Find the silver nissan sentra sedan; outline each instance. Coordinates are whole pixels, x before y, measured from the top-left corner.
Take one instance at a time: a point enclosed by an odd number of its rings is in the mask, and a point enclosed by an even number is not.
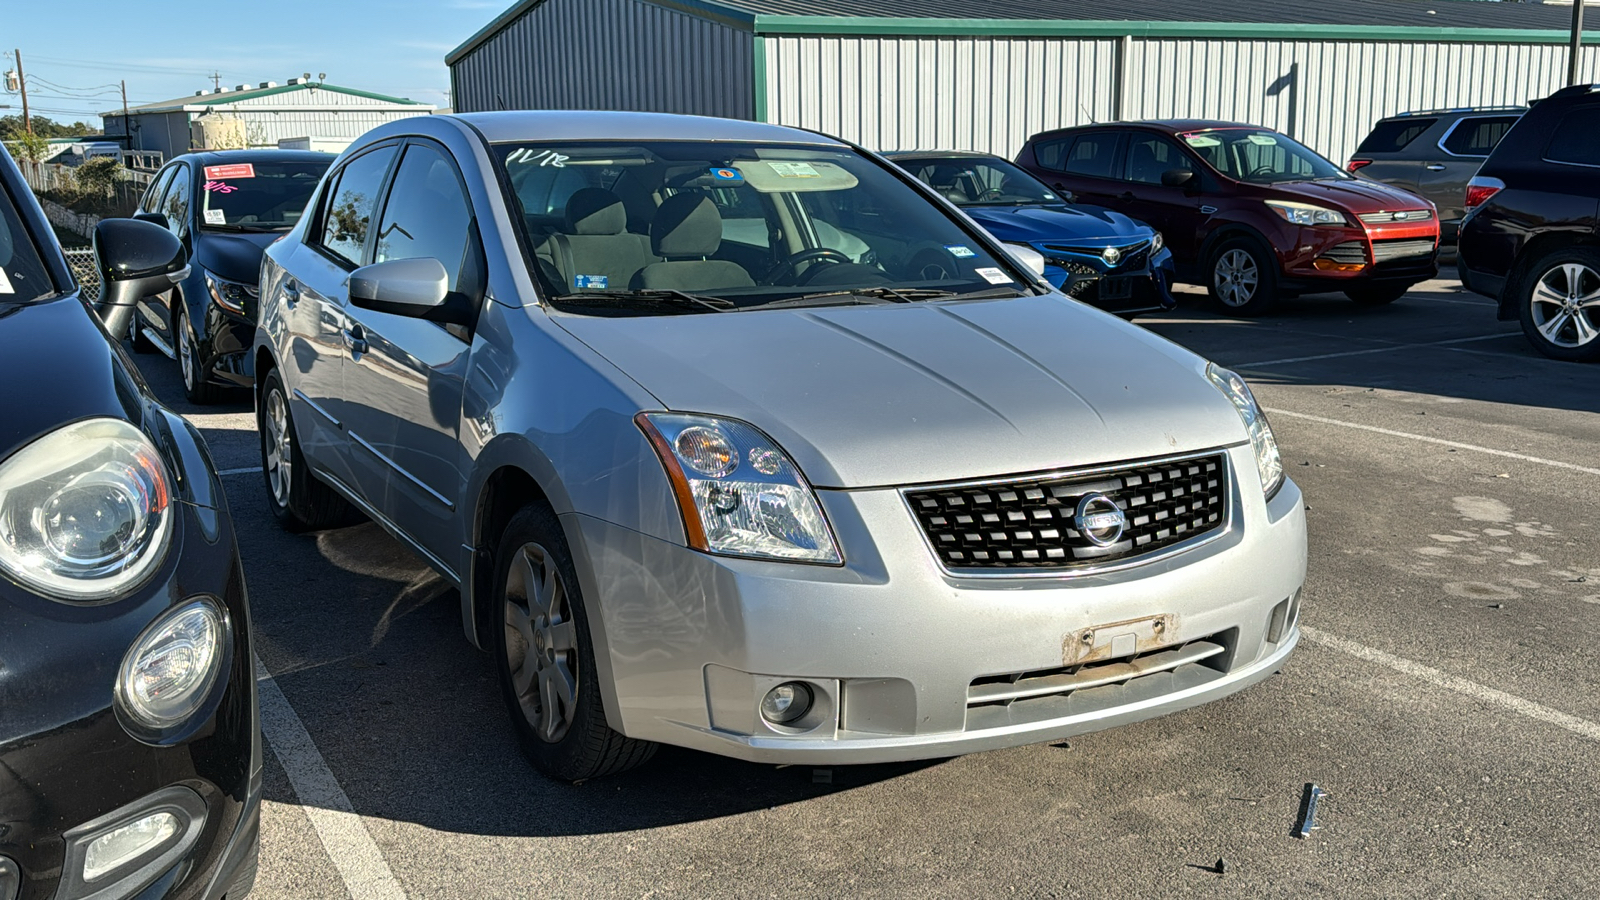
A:
[[[1295,646],[1307,544],[1300,489],[1286,479],[1270,427],[1242,379],[1171,343],[1053,291],[1026,260],[886,160],[818,133],[740,121],[635,113],[505,112],[412,118],[372,130],[337,159],[295,230],[271,247],[263,264],[255,372],[266,486],[275,515],[291,530],[322,529],[366,514],[423,557],[458,590],[467,638],[496,656],[504,698],[527,756],[549,776],[573,781],[620,771],[648,759],[658,741],[768,763],[844,764],[938,757],[1044,741],[1161,715],[1229,695],[1278,671]]]

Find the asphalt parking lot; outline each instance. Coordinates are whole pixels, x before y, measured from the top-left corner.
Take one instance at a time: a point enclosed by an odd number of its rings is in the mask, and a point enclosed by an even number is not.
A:
[[[819,770],[760,766],[669,748],[637,772],[573,787],[544,781],[518,755],[489,662],[461,637],[456,593],[372,524],[303,537],[282,533],[266,509],[249,398],[201,410],[185,404],[175,365],[157,355],[139,358],[158,395],[197,422],[226,477],[254,610],[268,756],[259,898],[617,896],[644,897],[865,896],[1344,896],[1583,895],[1600,887],[1592,803],[1600,793],[1600,677],[1591,640],[1599,630],[1600,368],[1549,362],[1450,277],[1424,284],[1393,306],[1365,311],[1334,295],[1286,301],[1279,315],[1253,322],[1217,317],[1191,289],[1178,310],[1142,321],[1153,330],[1248,375],[1271,416],[1291,475],[1306,491],[1312,546],[1300,651],[1279,675],[1240,695],[1186,713],[1065,742],[923,763]],[[1290,836],[1306,782],[1329,791],[1308,841]]]

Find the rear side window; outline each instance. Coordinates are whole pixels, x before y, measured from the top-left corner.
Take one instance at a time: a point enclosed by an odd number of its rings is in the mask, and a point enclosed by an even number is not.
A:
[[[1114,178],[1115,153],[1119,137],[1118,133],[1108,133],[1086,134],[1077,138],[1062,164],[1061,170],[1073,174],[1095,177]]]
[[[1554,131],[1545,155],[1548,161],[1593,166],[1600,166],[1600,141],[1595,141],[1595,135],[1600,132],[1600,107],[1583,107],[1568,112]]]
[[[1042,167],[1058,171],[1063,170],[1063,164],[1067,151],[1075,141],[1072,137],[1043,141],[1035,145],[1034,152],[1037,163]]]
[[[1465,118],[1459,121],[1445,138],[1441,146],[1452,155],[1486,157],[1518,120],[1519,116],[1498,116]]]
[[[397,149],[391,144],[361,155],[344,166],[328,196],[323,216],[320,245],[327,252],[353,266],[360,265],[367,239],[370,224],[382,184]]]
[[[1358,147],[1357,153],[1374,153],[1397,152],[1405,148],[1437,121],[1433,118],[1404,118],[1380,121]]]

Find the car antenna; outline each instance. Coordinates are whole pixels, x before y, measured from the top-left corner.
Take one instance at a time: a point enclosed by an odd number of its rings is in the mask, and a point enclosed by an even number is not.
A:
[[[1080,110],[1084,112],[1085,116],[1089,119],[1090,124],[1098,124],[1097,120],[1092,113],[1087,107],[1080,103]]]

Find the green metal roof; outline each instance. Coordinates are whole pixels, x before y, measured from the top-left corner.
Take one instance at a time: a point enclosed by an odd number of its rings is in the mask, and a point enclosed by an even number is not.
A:
[[[433,106],[425,103],[331,84],[304,83],[279,85],[274,87],[224,91],[188,96],[130,107],[129,114],[181,110],[187,107],[225,105],[247,100],[299,91],[316,90],[366,98],[399,105]],[[122,110],[118,107],[101,115],[121,116]]]

